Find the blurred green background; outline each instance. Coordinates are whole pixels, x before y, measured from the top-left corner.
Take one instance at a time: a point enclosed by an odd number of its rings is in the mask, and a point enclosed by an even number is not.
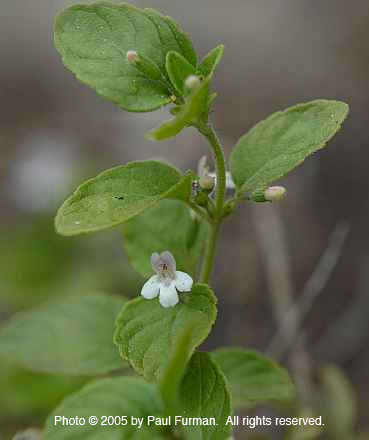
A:
[[[215,85],[219,94],[213,118],[228,154],[237,139],[255,123],[275,111],[297,103],[317,98],[341,99],[349,103],[352,112],[343,129],[327,149],[314,156],[283,182],[288,190],[287,199],[277,206],[245,205],[224,227],[213,284],[219,299],[220,314],[207,348],[233,344],[267,350],[285,318],[289,303],[300,296],[318,263],[344,221],[344,238],[335,255],[337,261],[331,273],[321,268],[324,280],[316,300],[308,309],[298,334],[279,357],[301,384],[301,402],[305,400],[304,386],[312,383],[321,391],[319,376],[322,367],[329,363],[340,367],[339,380],[333,372],[324,383],[337,379],[336,390],[347,380],[351,383],[333,401],[343,401],[343,408],[334,410],[334,421],[343,410],[358,433],[369,429],[368,407],[369,403],[369,244],[367,228],[369,217],[368,180],[369,28],[369,3],[365,1],[328,0],[321,2],[310,0],[233,0],[226,2],[219,0],[185,1],[152,0],[132,2],[138,5],[156,8],[175,18],[190,35],[200,56],[221,42],[225,44],[226,52],[216,74]],[[145,140],[144,133],[168,116],[166,110],[140,115],[124,113],[75,80],[64,68],[53,46],[52,37],[53,18],[63,7],[77,2],[61,0],[2,0],[0,7],[1,98],[0,141],[0,321],[4,322],[17,311],[30,308],[53,297],[70,294],[81,295],[101,291],[130,297],[138,294],[142,279],[128,265],[122,249],[120,232],[114,230],[76,239],[56,236],[53,226],[55,210],[77,183],[103,169],[132,160],[164,157],[182,169],[195,168],[198,160],[207,150],[205,142],[192,130],[187,130],[173,141],[155,143]],[[64,395],[81,386],[87,379],[52,376],[25,371],[0,359],[0,440],[28,426],[40,427],[46,415]],[[316,412],[321,413],[327,399],[317,391],[314,401]],[[237,438],[252,438],[246,429],[237,432]],[[335,427],[328,438],[344,438]],[[269,429],[267,435],[277,438],[281,434]],[[273,268],[278,268],[280,276],[273,276]],[[269,410],[263,408],[257,414],[267,414]]]

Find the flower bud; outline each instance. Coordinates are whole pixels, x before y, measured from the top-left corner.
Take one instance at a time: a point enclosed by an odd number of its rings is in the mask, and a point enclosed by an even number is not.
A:
[[[161,80],[162,76],[161,72],[158,66],[150,59],[140,54],[133,50],[129,50],[126,55],[129,63],[131,64],[148,78],[155,80]]]
[[[215,185],[215,178],[208,175],[202,175],[199,180],[199,184],[201,188],[207,191],[212,191]]]
[[[128,50],[126,54],[127,59],[129,63],[134,64],[138,59],[138,55],[136,51],[132,50]]]
[[[189,90],[193,90],[197,88],[200,84],[201,81],[200,80],[198,76],[194,75],[191,75],[187,77],[185,81],[185,85]]]
[[[283,199],[286,193],[286,189],[282,186],[271,186],[264,191],[264,195],[265,199],[271,202],[276,201]]]

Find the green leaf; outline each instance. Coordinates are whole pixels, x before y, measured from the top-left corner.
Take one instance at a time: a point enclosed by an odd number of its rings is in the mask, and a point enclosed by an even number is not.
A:
[[[135,68],[136,68],[147,78],[149,78],[155,81],[165,80],[162,73],[159,68],[153,61],[148,58],[147,58],[141,54],[140,55],[136,54],[135,60],[132,62]]]
[[[64,397],[82,387],[86,382],[86,378],[56,375],[52,374],[38,373],[20,368],[1,359],[0,362],[0,411],[2,420],[13,418],[17,418],[24,419],[32,417],[33,423],[43,422],[44,417],[49,414],[51,410],[55,408]]]
[[[132,218],[136,215],[153,206],[163,198],[177,198],[183,200],[188,200],[191,194],[192,174],[188,173],[184,176],[176,169],[169,165],[156,161],[143,161],[141,162],[133,162],[107,170],[82,184],[63,204],[57,214],[55,222],[57,231],[63,235],[76,235],[82,233],[93,232],[115,226]]]
[[[320,409],[324,419],[327,428],[334,438],[349,438],[353,433],[357,415],[357,397],[353,386],[349,381],[342,370],[338,367],[333,365],[323,367],[320,373],[322,388],[322,395],[320,401],[321,405]]]
[[[237,348],[223,348],[212,353],[213,358],[221,368],[229,382],[232,393],[232,400],[235,407],[247,407],[256,402],[275,400],[281,401],[290,400],[295,398],[295,388],[286,370],[282,368],[266,357],[256,352]]]
[[[185,80],[191,75],[195,74],[196,70],[194,66],[187,61],[182,55],[176,52],[172,51],[168,53],[166,59],[166,69],[171,82],[180,96],[184,95],[185,89]]]
[[[112,341],[115,319],[124,302],[123,298],[104,295],[87,295],[74,298],[64,299],[42,305],[37,308],[17,314],[0,330],[0,355],[7,360],[36,371],[74,375],[91,375],[102,374],[120,368],[124,366]]]
[[[197,72],[206,77],[213,74],[216,68],[223,56],[224,52],[224,45],[221,44],[210,51],[204,58],[199,66]]]
[[[147,417],[161,413],[161,403],[157,396],[156,387],[146,383],[141,379],[125,377],[117,377],[104,379],[88,385],[80,391],[66,399],[47,419],[44,435],[44,440],[88,440],[105,439],[110,440],[149,439],[156,440],[165,438],[155,429],[154,425],[147,426]],[[63,426],[60,422],[55,424],[55,416],[63,416],[67,418],[84,418],[86,423],[82,426]],[[131,417],[144,418],[144,423],[141,428],[131,425]],[[102,425],[105,416],[111,416],[114,423],[110,425],[106,420],[106,426]],[[91,416],[97,417],[98,422],[94,427],[88,421]],[[120,420],[124,420],[126,415],[127,424],[118,424]]]
[[[167,365],[160,380],[160,384],[159,387],[164,404],[165,403],[167,410],[170,414],[176,415],[175,408],[178,408],[178,403],[177,398],[178,390],[185,372],[187,364],[191,356],[193,350],[192,345],[193,336],[197,323],[195,322],[190,322],[188,326],[183,331],[179,336],[173,349]]]
[[[166,67],[168,74],[170,80],[176,90],[180,96],[184,95],[185,89],[185,82],[188,77],[195,74],[196,70],[194,66],[185,59],[182,55],[177,52],[172,51],[167,53]]]
[[[265,120],[260,122],[239,140],[230,157],[230,170],[234,181],[240,193],[252,192],[261,187],[265,186],[282,177],[304,161],[306,157],[325,146],[325,145],[339,129],[348,112],[348,105],[340,101],[318,100],[292,106],[284,111],[278,111]]]
[[[183,417],[215,418],[216,426],[208,425],[202,425],[183,426],[182,429],[186,439],[191,440],[197,439],[208,440],[221,440],[230,438],[231,425],[226,425],[227,419],[231,414],[231,400],[224,375],[216,364],[207,353],[195,353],[189,362],[186,374],[182,382],[180,392],[180,399]]]
[[[191,344],[192,351],[207,338],[216,317],[216,299],[211,289],[206,284],[194,284],[191,293],[180,293],[181,302],[176,306],[169,308],[163,308],[157,299],[147,300],[141,297],[128,302],[123,308],[117,320],[114,340],[119,348],[122,357],[130,362],[133,368],[140,374],[150,381],[160,377],[167,365],[172,351],[183,331],[193,322],[197,323],[193,333]]]
[[[198,258],[204,245],[206,234],[208,229],[206,224],[200,223],[198,219],[191,216],[190,208],[181,201],[173,200],[162,200],[155,206],[147,210],[124,224],[123,229],[124,240],[123,242],[125,251],[132,265],[142,276],[147,277],[153,274],[150,262],[150,257],[152,253],[168,250],[173,254],[176,260],[178,269],[194,275]]]
[[[195,125],[200,121],[207,118],[209,107],[209,86],[211,77],[208,77],[186,98],[186,102],[171,120],[165,122],[160,126],[148,133],[146,137],[151,140],[163,140],[177,135],[181,130],[187,126]]]
[[[191,40],[188,35],[183,32],[175,21],[170,17],[162,14],[156,10],[151,8],[145,8],[144,11],[156,25],[160,33],[161,39],[166,46],[172,45],[170,49],[183,55],[192,65],[197,66],[197,56],[192,44]],[[162,26],[164,21],[167,26]]]
[[[55,23],[55,45],[61,56],[65,66],[73,72],[79,80],[93,88],[100,95],[128,111],[141,112],[151,111],[171,102],[171,92],[165,82],[147,77],[127,61],[126,54],[128,50],[133,50],[150,60],[160,69],[164,78],[167,76],[165,68],[166,54],[170,51],[177,51],[190,63],[196,66],[196,56],[190,40],[175,23],[172,19],[152,10],[138,8],[125,3],[117,4],[102,1],[86,5],[81,4],[69,7],[58,16]]]

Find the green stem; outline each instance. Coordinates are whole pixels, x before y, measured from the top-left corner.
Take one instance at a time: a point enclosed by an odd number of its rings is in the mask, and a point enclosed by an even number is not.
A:
[[[210,232],[207,243],[205,255],[203,261],[200,277],[200,282],[207,283],[211,274],[214,262],[216,251],[216,246],[219,233],[220,223],[212,224]]]
[[[214,159],[216,166],[216,181],[215,215],[217,220],[221,220],[223,213],[224,201],[226,190],[226,178],[225,159],[223,149],[221,144],[213,128],[210,124],[205,124],[198,127],[199,131],[206,137],[213,150],[214,155]]]
[[[216,186],[215,205],[214,218],[213,223],[209,226],[211,227],[210,234],[208,239],[200,277],[201,282],[207,283],[211,274],[214,262],[218,237],[221,223],[223,219],[224,207],[224,202],[226,190],[226,173],[224,152],[221,144],[212,126],[207,123],[197,127],[200,132],[206,137],[213,150],[215,165],[216,163]]]

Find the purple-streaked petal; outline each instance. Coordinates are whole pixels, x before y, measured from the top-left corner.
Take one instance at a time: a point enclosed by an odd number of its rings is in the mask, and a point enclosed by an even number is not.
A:
[[[176,288],[181,292],[190,292],[193,284],[193,280],[187,273],[180,271],[176,271],[175,284]]]
[[[175,259],[172,254],[168,251],[165,251],[160,254],[160,258],[162,263],[166,264],[167,268],[168,272],[174,275],[176,271],[176,263]]]
[[[154,275],[144,284],[141,291],[141,295],[145,298],[148,299],[152,299],[158,296],[160,288],[159,276],[158,275]]]
[[[161,262],[160,255],[156,252],[151,255],[150,260],[152,268],[157,274],[160,274],[160,267],[161,269],[160,262]]]
[[[162,283],[160,286],[160,291],[159,300],[161,305],[165,308],[172,307],[176,305],[179,301],[178,294],[176,290],[174,282],[171,283],[167,285],[166,285]]]

